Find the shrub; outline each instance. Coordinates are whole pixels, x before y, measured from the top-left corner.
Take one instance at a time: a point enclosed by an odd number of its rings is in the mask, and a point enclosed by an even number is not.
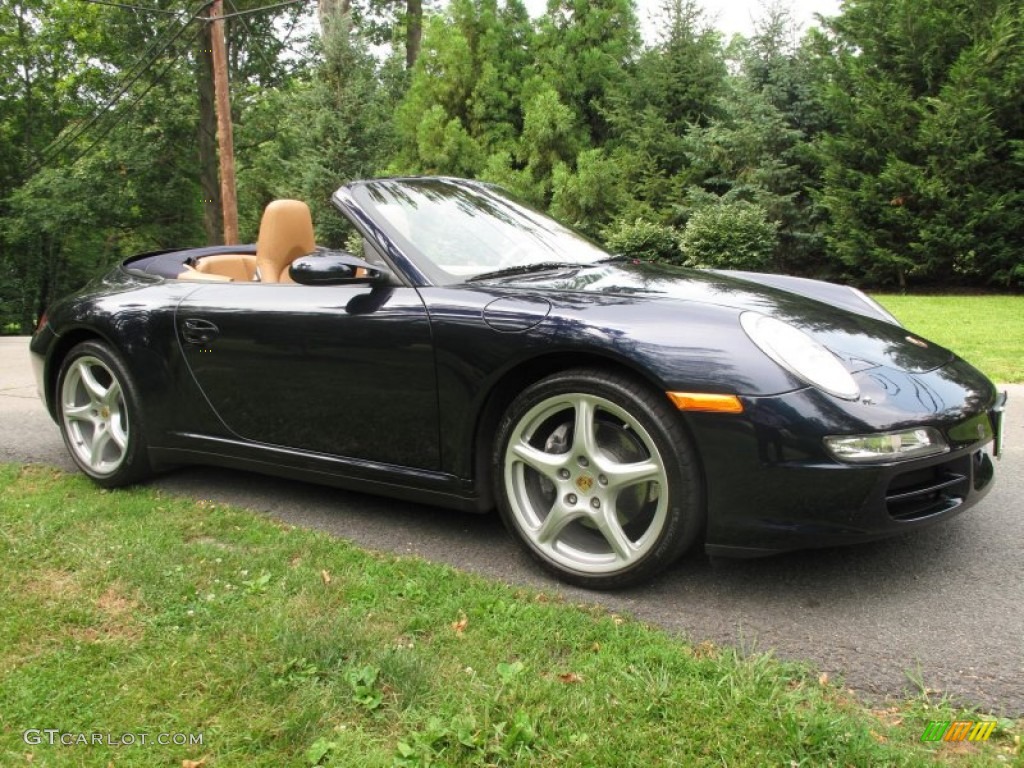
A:
[[[671,226],[653,223],[639,218],[633,222],[621,221],[604,231],[605,246],[611,252],[638,259],[678,263],[682,263],[683,254],[680,248],[680,232]]]
[[[778,242],[778,224],[768,220],[765,210],[760,206],[739,200],[724,202],[716,202],[698,210],[691,216],[682,235],[681,243],[687,266],[709,268],[730,268],[752,270],[763,270],[770,268],[773,254]]]

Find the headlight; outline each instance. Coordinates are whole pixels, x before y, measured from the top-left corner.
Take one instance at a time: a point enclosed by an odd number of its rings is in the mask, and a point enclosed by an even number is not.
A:
[[[880,462],[914,458],[940,454],[949,450],[948,445],[938,430],[928,427],[892,432],[850,436],[825,436],[825,445],[835,458],[849,462]]]
[[[822,345],[802,331],[782,321],[754,312],[744,312],[740,318],[741,325],[753,342],[766,354],[781,366],[799,378],[829,394],[848,400],[855,400],[860,396],[859,388],[851,375],[838,359]]]

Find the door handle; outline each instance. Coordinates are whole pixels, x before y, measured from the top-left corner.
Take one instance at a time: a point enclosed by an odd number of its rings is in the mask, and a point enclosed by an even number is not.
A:
[[[215,338],[219,333],[219,328],[213,323],[209,321],[200,319],[191,318],[185,320],[181,326],[182,337],[187,343],[199,345],[207,344]]]

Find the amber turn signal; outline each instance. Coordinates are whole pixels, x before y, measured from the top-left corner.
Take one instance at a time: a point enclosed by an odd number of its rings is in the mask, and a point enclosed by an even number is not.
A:
[[[743,404],[736,395],[732,395],[680,392],[667,392],[668,397],[679,410],[726,413],[743,413]]]

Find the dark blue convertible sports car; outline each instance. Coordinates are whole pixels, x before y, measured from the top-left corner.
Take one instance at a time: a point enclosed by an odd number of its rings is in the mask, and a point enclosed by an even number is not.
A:
[[[745,556],[875,539],[931,525],[967,509],[991,488],[1005,397],[969,363],[908,331],[872,299],[849,287],[775,275],[697,271],[616,257],[545,216],[480,183],[443,177],[359,181],[338,189],[332,200],[350,225],[349,252],[316,248],[308,206],[298,201],[278,200],[267,207],[256,244],[158,252],[135,256],[50,309],[31,342],[39,389],[78,467],[102,486],[121,486],[173,465],[196,463],[242,468],[475,511],[498,508],[509,529],[541,564],[567,581],[600,589],[632,584],[655,575],[697,542],[716,555]]]

